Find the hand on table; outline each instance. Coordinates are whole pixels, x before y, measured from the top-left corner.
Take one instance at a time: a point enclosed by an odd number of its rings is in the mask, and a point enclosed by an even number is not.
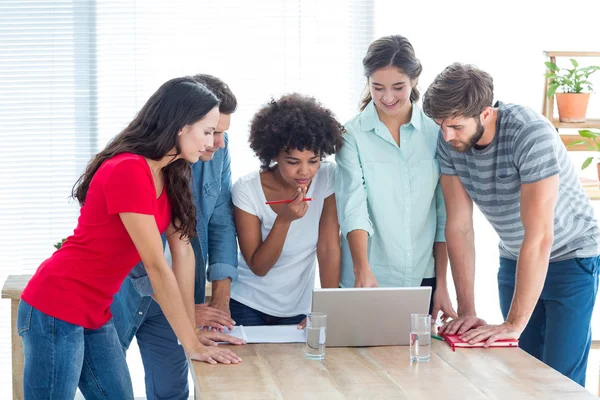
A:
[[[197,304],[195,307],[195,317],[197,326],[204,327],[213,328],[221,332],[223,332],[226,326],[231,331],[235,325],[235,321],[233,321],[229,314],[229,308],[226,313],[222,306],[214,307],[210,305],[202,304]]]

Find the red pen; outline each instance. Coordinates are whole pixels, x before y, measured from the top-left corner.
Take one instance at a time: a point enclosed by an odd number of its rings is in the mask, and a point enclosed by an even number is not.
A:
[[[272,201],[268,201],[264,204],[270,205],[277,204],[283,204],[290,203],[294,201],[294,199],[289,199],[291,200],[282,200]],[[314,199],[310,198],[303,198],[302,201],[311,201]]]

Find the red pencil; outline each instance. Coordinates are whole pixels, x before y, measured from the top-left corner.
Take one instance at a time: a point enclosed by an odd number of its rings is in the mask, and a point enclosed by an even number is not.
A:
[[[282,200],[272,201],[268,201],[264,204],[270,205],[275,204],[283,204],[290,203],[294,201],[294,199],[289,199],[291,200]],[[311,201],[314,199],[310,198],[303,198],[302,201]]]

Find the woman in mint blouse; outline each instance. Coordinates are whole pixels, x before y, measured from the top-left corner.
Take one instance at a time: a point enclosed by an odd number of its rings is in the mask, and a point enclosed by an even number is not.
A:
[[[431,310],[435,318],[440,310],[444,312],[442,319],[457,317],[450,301],[446,283],[447,253],[444,235],[446,213],[439,181],[440,171],[435,152],[439,127],[424,114],[417,104],[419,93],[416,87],[422,68],[409,41],[400,35],[381,37],[371,44],[363,61],[365,75],[368,80],[366,93],[361,106],[361,112],[346,124],[347,132],[344,136],[344,144],[336,156],[338,167],[336,190],[338,214],[342,235],[341,287],[387,287],[432,286]]]

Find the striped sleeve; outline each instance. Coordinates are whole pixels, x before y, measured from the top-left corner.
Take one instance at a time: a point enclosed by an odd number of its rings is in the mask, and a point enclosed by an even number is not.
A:
[[[553,128],[543,121],[532,121],[524,126],[519,134],[515,136],[514,151],[514,161],[517,168],[519,170],[520,180],[522,184],[534,183],[560,173],[561,169],[559,161],[557,146],[559,142],[557,133]]]
[[[455,169],[451,154],[450,155],[449,145],[443,138],[443,136],[440,129],[438,136],[437,149],[437,157],[439,161],[441,174],[444,175],[458,175]]]

